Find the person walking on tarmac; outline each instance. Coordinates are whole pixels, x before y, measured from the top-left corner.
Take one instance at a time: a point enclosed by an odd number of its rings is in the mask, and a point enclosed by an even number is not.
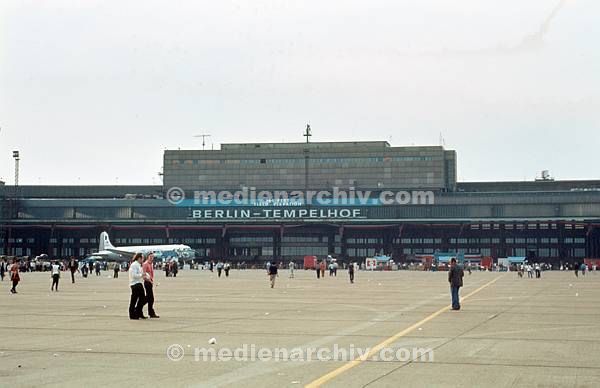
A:
[[[70,261],[69,262],[68,267],[71,273],[72,284],[73,283],[75,283],[75,278],[74,276],[76,271],[79,271],[77,259],[76,261],[75,257],[71,257]]]
[[[145,293],[143,284],[144,276],[141,263],[144,256],[140,253],[136,253],[129,268],[129,283],[131,290],[131,295],[129,307],[129,316],[131,320],[148,319],[143,314],[143,307],[146,303]]]
[[[154,295],[153,291],[154,269],[154,265],[153,261],[154,255],[153,253],[149,253],[147,257],[142,266],[142,270],[144,275],[144,287],[146,295],[146,299],[148,307],[148,316],[151,318],[160,318],[156,313],[154,309]]]
[[[55,291],[58,292],[58,288],[60,276],[60,268],[57,261],[52,262],[51,272],[51,276],[52,280],[51,291]]]
[[[275,281],[278,275],[278,268],[274,261],[270,264],[268,272],[270,281],[270,287],[273,288],[274,288],[275,284]]]
[[[460,310],[461,306],[460,305],[459,290],[463,285],[464,270],[458,265],[455,258],[452,258],[448,275],[448,280],[450,284],[451,288],[452,306],[452,310]]]

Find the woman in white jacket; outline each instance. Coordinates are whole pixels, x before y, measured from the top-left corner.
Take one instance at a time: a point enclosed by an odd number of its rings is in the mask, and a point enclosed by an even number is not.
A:
[[[142,307],[146,304],[146,300],[143,282],[143,272],[141,264],[143,257],[142,253],[136,253],[133,259],[128,272],[129,274],[129,282],[131,290],[131,295],[129,309],[129,317],[134,320],[147,319],[143,314]]]

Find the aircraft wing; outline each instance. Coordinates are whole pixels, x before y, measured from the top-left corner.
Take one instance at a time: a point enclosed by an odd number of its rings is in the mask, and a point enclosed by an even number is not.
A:
[[[126,251],[113,248],[111,248],[106,249],[106,250],[114,254],[117,254],[127,258],[133,258],[133,257],[135,253],[133,252]]]

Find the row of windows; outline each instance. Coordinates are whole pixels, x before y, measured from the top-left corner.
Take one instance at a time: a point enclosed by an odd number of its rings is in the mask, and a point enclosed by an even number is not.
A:
[[[317,246],[308,247],[304,247],[283,246],[281,249],[281,256],[299,256],[312,255],[321,256],[326,255],[330,253],[326,246],[321,247]]]
[[[172,160],[171,164],[175,166],[182,165],[214,165],[218,164],[249,165],[267,164],[274,165],[304,165],[306,158],[279,158],[269,159],[263,158],[261,159],[194,159]],[[431,156],[399,156],[395,157],[366,157],[344,158],[310,158],[310,163],[335,164],[352,163],[356,164],[373,163],[379,163],[396,161],[400,162],[413,161],[431,161],[435,159]]]
[[[73,244],[77,241],[82,244],[97,244],[98,242],[99,241],[95,238],[82,238],[78,240],[79,239],[71,238],[62,238],[60,241],[64,244]],[[58,243],[60,239],[56,238],[50,238],[48,243],[54,244]]]
[[[505,224],[504,227],[505,230],[555,230],[558,228],[558,224],[554,223],[526,224],[521,224]],[[500,229],[500,224],[474,224],[470,225],[470,230],[496,230]],[[581,230],[585,228],[584,225],[578,224],[564,224],[564,229],[571,230]]]
[[[8,241],[8,243],[14,244],[15,243],[19,243],[17,244],[23,243],[25,242],[30,244],[35,242],[35,239],[33,238],[29,238],[25,239],[21,238],[9,238]]]
[[[539,243],[544,244],[558,244],[560,239],[556,237],[548,238],[515,238],[509,237],[504,239],[507,244],[535,244]],[[449,238],[449,244],[499,244],[501,240],[500,238]],[[392,241],[396,244],[442,244],[442,238],[403,238],[399,239],[397,238]],[[572,238],[568,237],[563,239],[564,244],[585,244],[585,238]]]
[[[135,244],[210,244],[216,244],[216,238],[183,238],[185,239],[171,238],[167,239],[163,238],[117,238],[113,240],[118,245]],[[64,244],[75,244],[77,241],[81,244],[97,244],[98,242],[97,238],[83,238],[79,239],[71,238],[64,238],[60,240]],[[22,243],[25,241],[28,243],[35,243],[33,238],[24,239],[20,238],[13,239],[9,239],[9,243]],[[55,244],[59,243],[59,238],[50,238],[48,243]]]
[[[348,247],[347,252],[348,257],[370,257],[375,256],[376,252],[375,248],[349,248]]]
[[[400,238],[395,238],[393,241],[394,244],[400,244],[398,243],[405,244],[441,244],[443,239],[439,238],[404,238],[398,239]]]
[[[229,241],[232,243],[272,243],[273,241],[273,237],[231,237]]]
[[[313,242],[327,242],[329,237],[325,236],[285,236],[282,238],[282,242],[308,243]]]
[[[347,238],[345,243],[352,244],[381,244],[383,243],[383,239],[381,238]]]

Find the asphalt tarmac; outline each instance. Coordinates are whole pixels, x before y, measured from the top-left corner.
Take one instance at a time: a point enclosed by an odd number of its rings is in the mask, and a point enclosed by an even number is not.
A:
[[[263,270],[231,271],[229,278],[206,271],[180,271],[177,278],[167,278],[159,271],[155,282],[156,310],[161,319],[133,321],[128,318],[129,289],[126,272],[113,280],[111,271],[85,279],[78,275],[73,285],[67,272],[62,275],[59,292],[50,292],[50,273],[24,273],[16,295],[9,295],[9,283],[5,278],[0,295],[0,387],[188,386],[301,387],[596,387],[600,386],[600,273],[577,277],[571,272],[544,272],[541,279],[519,279],[515,273],[466,273],[461,311],[449,311],[450,296],[446,273],[410,272],[357,272],[355,284],[349,284],[347,272],[339,271],[337,276],[317,280],[314,271],[296,270],[296,279],[288,279],[288,270],[282,270],[273,290]]]

